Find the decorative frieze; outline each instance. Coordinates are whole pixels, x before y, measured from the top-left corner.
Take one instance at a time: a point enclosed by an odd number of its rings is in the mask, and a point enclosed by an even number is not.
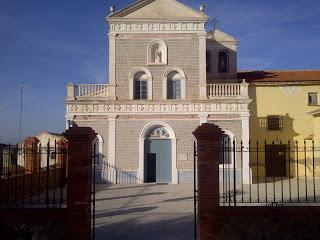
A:
[[[110,32],[151,32],[158,31],[156,32],[167,31],[204,31],[205,29],[205,24],[203,23],[195,23],[191,22],[189,23],[111,23],[110,26]]]
[[[145,113],[184,113],[189,112],[187,113],[212,112],[239,112],[248,110],[248,105],[244,103],[191,103],[187,104],[67,104],[67,114],[88,113]]]

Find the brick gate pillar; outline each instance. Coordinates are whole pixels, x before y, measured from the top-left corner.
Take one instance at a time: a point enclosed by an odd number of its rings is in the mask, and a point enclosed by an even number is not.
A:
[[[38,152],[38,145],[39,141],[37,138],[33,137],[29,137],[24,140],[25,149],[26,153],[25,155],[26,157],[24,165],[25,165],[25,170],[28,172],[35,173],[39,171],[39,169],[41,162],[41,153]]]
[[[197,227],[198,231],[198,239],[203,240],[214,240],[219,239],[220,231],[220,219],[217,213],[219,206],[219,146],[223,132],[219,127],[213,124],[205,123],[196,129],[193,133],[197,140],[197,151],[198,155],[197,166],[198,210],[198,223]]]
[[[67,191],[67,239],[87,240],[91,240],[91,194],[92,170],[91,166],[92,162],[92,142],[96,135],[94,131],[90,128],[76,127],[70,127],[64,134],[68,142],[68,168]]]

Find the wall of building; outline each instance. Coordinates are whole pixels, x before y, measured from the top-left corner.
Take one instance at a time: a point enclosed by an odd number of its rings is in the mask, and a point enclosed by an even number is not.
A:
[[[314,134],[313,121],[313,116],[308,113],[319,108],[319,106],[308,106],[308,92],[313,92],[317,91],[320,92],[320,86],[312,85],[276,86],[270,86],[252,85],[249,86],[249,97],[253,99],[249,106],[251,116],[250,117],[250,138],[254,141],[258,140],[262,141],[266,140],[270,142],[274,140],[286,142],[295,140],[302,141],[309,136]],[[267,130],[267,126],[261,122],[269,115],[279,115],[283,116],[283,130]]]
[[[311,150],[312,142],[311,140],[313,137],[315,146],[320,146],[319,131],[317,127],[318,120],[308,113],[319,108],[319,106],[308,106],[308,92],[320,92],[320,86],[314,85],[299,85],[283,86],[275,85],[271,86],[253,85],[249,85],[249,97],[254,100],[249,104],[250,114],[250,138],[253,145],[258,139],[260,148],[259,165],[259,170],[257,171],[256,158],[252,157],[251,166],[253,170],[253,177],[257,176],[258,171],[260,178],[265,176],[265,165],[264,140],[268,144],[281,144],[286,144],[286,150],[285,156],[286,166],[286,176],[289,176],[289,170],[291,177],[297,176],[299,171],[299,176],[305,176],[306,165],[307,167],[307,176],[312,176],[314,170],[316,176],[319,176],[318,165],[319,151],[314,151],[314,157]],[[267,130],[266,119],[267,115],[279,115],[283,116],[283,130]],[[312,158],[316,158],[316,169],[313,169]],[[308,150],[304,153],[304,140]],[[288,142],[290,140],[290,149]],[[294,142],[298,141],[298,145]]]
[[[226,44],[228,43],[220,43],[212,39],[207,39],[207,51],[210,51],[211,55],[211,72],[207,73],[208,83],[210,83],[210,80],[215,79],[233,78],[237,78],[237,52],[236,43]],[[219,73],[218,70],[218,61],[219,51],[222,50],[227,50],[229,54],[229,69],[228,73]]]
[[[119,34],[116,38],[116,85],[117,83],[116,94],[119,99],[129,99],[129,80],[128,80],[130,73],[135,67],[144,66],[150,71],[153,77],[153,99],[159,100],[163,98],[163,73],[170,67],[175,66],[181,68],[186,75],[186,99],[198,99],[199,95],[199,40],[197,34]],[[168,50],[168,65],[147,65],[148,46],[151,41],[156,39],[161,39],[167,44]]]
[[[318,115],[316,116],[314,116],[313,119],[313,128],[314,136],[314,140],[319,143],[320,141],[320,116]]]
[[[139,182],[137,171],[139,168],[139,142],[140,136],[145,126],[154,122],[163,122],[169,125],[173,130],[175,134],[177,145],[176,160],[178,172],[178,178],[180,183],[193,181],[194,137],[192,133],[200,124],[200,120],[199,115],[121,115],[117,117],[116,122],[115,163],[111,170],[101,167],[102,170],[98,177],[102,182],[109,181],[114,181],[126,183],[135,183]],[[103,151],[104,161],[107,162],[108,158],[108,135],[109,127],[107,119],[94,119],[94,117],[90,117],[85,120],[81,117],[78,117],[77,125],[81,127],[92,127],[96,132],[100,134],[103,139]],[[211,119],[217,117],[213,115],[208,118],[208,123],[214,123],[224,130],[232,133],[236,139],[241,139],[242,135],[241,121],[238,116],[225,116],[226,120]]]
[[[173,116],[163,116],[159,118],[155,118],[155,116],[144,116],[133,118],[119,117],[116,122],[116,137],[117,141],[116,152],[116,161],[117,167],[125,171],[136,171],[139,167],[139,138],[144,127],[148,124],[154,122],[164,122],[171,126],[171,127],[175,133],[177,140],[177,165],[180,182],[192,181],[193,171],[192,173],[193,165],[193,144],[194,138],[192,134],[199,124],[199,119],[197,115],[195,115],[188,119],[188,117],[183,117],[179,119]]]

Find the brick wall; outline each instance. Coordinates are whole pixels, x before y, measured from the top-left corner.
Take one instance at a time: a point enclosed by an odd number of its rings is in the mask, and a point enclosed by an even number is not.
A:
[[[139,137],[143,129],[148,123],[158,121],[166,122],[168,124],[172,127],[176,135],[177,141],[177,169],[193,169],[193,142],[194,138],[192,134],[199,124],[199,115],[194,115],[182,116],[166,115],[159,116],[153,115],[121,115],[116,121],[116,165],[123,170],[137,170],[139,166]],[[80,121],[76,123],[80,126],[85,127],[90,126],[98,133],[101,135],[104,141],[103,146],[103,154],[107,160],[108,158],[108,129],[109,127],[107,119],[96,119],[98,120],[86,121]],[[236,139],[241,139],[242,135],[241,122],[240,120],[209,120],[210,123],[214,123],[224,130],[229,130],[235,135]],[[187,160],[183,159],[185,158],[184,154],[187,154]]]
[[[139,165],[139,137],[143,129],[148,123],[156,121],[161,121],[165,122],[170,125],[173,129],[176,135],[177,141],[177,169],[189,169],[193,168],[193,137],[192,132],[199,124],[199,120],[188,120],[184,119],[178,120],[170,120],[158,119],[160,120],[153,119],[149,121],[138,119],[123,119],[120,117],[116,122],[116,139],[117,143],[116,150],[116,161],[117,167],[124,169],[130,170],[134,170],[138,169]],[[187,160],[179,160],[179,156],[182,154],[187,154],[188,158]]]
[[[197,34],[149,34],[145,35],[125,34],[120,34],[116,40],[116,80],[117,88],[116,93],[119,99],[129,99],[129,84],[128,79],[130,73],[135,67],[144,66],[149,69],[153,77],[153,99],[163,99],[163,88],[162,86],[164,71],[171,66],[176,66],[181,68],[185,73],[187,77],[186,84],[186,98],[191,99],[197,99],[199,95],[199,42]],[[147,60],[148,44],[154,39],[162,39],[167,44],[168,50],[168,65],[162,66],[147,66]]]

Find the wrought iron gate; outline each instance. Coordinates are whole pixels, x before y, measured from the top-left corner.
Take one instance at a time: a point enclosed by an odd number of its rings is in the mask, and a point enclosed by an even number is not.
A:
[[[99,164],[99,157],[96,153],[96,143],[93,143],[92,162],[92,178],[91,197],[91,215],[92,233],[92,237],[91,235],[92,240],[95,240],[95,208],[96,190],[96,165]]]

